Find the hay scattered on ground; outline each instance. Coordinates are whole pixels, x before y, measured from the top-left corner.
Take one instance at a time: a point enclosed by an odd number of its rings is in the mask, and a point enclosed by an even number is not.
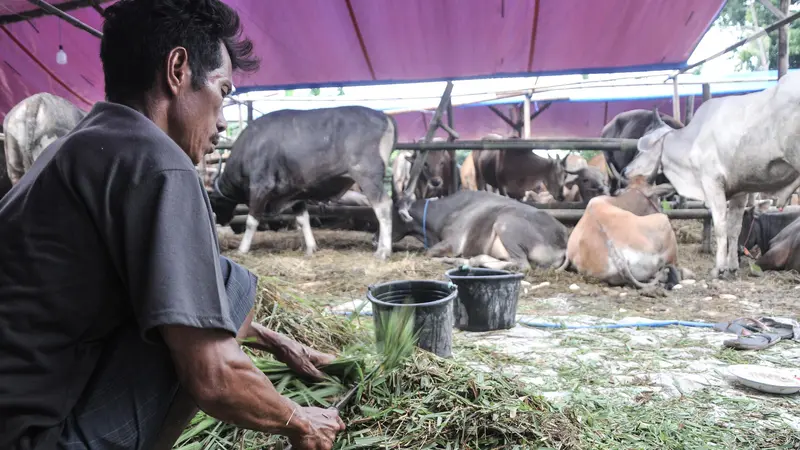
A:
[[[334,449],[369,448],[498,448],[517,445],[527,448],[578,448],[579,427],[569,414],[551,406],[548,401],[507,376],[477,371],[458,361],[444,359],[418,349],[413,356],[386,372],[379,372],[364,383],[356,396],[341,413],[348,429],[337,438]],[[288,334],[303,343],[325,351],[338,351],[345,349],[374,364],[378,358],[373,349],[375,343],[366,337],[371,335],[371,323],[318,313],[304,302],[279,287],[279,280],[261,279],[258,315],[272,329]],[[283,448],[284,438],[239,429],[219,422],[201,413],[192,422],[175,447],[182,450],[243,448],[248,449]],[[277,390],[302,405],[329,406],[346,388],[337,378],[312,387],[288,373],[283,365],[255,355],[253,360],[272,380]]]

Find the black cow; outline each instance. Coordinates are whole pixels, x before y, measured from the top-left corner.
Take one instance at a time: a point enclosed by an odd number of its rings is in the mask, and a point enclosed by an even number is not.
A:
[[[428,255],[434,257],[461,257],[466,258],[483,256],[487,267],[503,269],[512,266],[527,269],[533,266],[558,268],[565,260],[568,233],[566,227],[547,213],[513,199],[483,191],[460,191],[452,195],[436,199],[416,200],[408,210],[412,219],[409,223],[400,219],[398,210],[394,219],[393,240],[397,242],[408,235],[414,236],[429,247]],[[428,205],[425,213],[426,201]]]
[[[743,215],[742,226],[738,242],[739,244],[739,256],[743,256],[745,248],[750,254],[757,245],[762,255],[766,254],[771,248],[773,239],[797,219],[800,218],[800,208],[790,208],[784,211],[770,210],[769,207],[770,201],[764,201],[753,207],[747,207]]]
[[[614,117],[609,123],[605,125],[601,133],[601,137],[606,138],[638,139],[661,125],[655,118],[653,110],[636,109],[623,112]],[[611,172],[610,181],[612,193],[623,188],[624,181],[621,175],[626,166],[637,156],[638,151],[604,150],[604,155]],[[679,129],[685,127],[682,123],[668,115],[659,113],[663,121],[673,129]],[[656,184],[662,184],[670,182],[661,174],[656,180]]]
[[[379,222],[380,234],[376,257],[386,260],[391,254],[392,203],[383,186],[385,168],[397,139],[396,123],[392,117],[361,105],[310,110],[280,110],[262,116],[249,125],[235,141],[224,171],[214,181],[214,187],[209,197],[219,224],[226,225],[231,221],[236,204],[244,203],[249,206],[245,235],[239,247],[240,252],[247,253],[260,219],[266,214],[276,214],[291,207],[303,232],[307,255],[313,253],[316,248],[305,201],[326,201],[340,198],[355,182],[369,201]]]

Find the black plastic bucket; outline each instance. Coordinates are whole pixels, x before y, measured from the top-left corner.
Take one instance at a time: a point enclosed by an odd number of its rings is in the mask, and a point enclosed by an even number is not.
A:
[[[381,316],[399,308],[414,308],[414,330],[418,335],[418,347],[442,357],[450,357],[452,352],[453,302],[458,293],[457,288],[453,283],[430,280],[415,280],[411,281],[396,281],[368,286],[367,298],[371,302],[377,342],[382,342],[381,329]]]
[[[454,313],[455,327],[465,331],[487,331],[514,328],[516,321],[516,316],[520,287],[523,274],[499,270],[476,268],[460,268],[447,271],[445,276],[458,286],[458,297],[454,305]]]

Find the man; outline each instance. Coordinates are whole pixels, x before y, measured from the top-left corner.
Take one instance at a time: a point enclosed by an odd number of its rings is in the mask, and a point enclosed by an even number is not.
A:
[[[122,0],[107,9],[101,48],[107,102],[99,102],[70,134],[50,145],[0,205],[0,350],[0,448],[20,450],[65,449],[169,449],[199,407],[211,416],[243,428],[286,435],[297,449],[328,449],[344,426],[335,409],[304,408],[280,395],[241,350],[236,339],[254,341],[248,345],[270,351],[300,374],[320,378],[319,367],[334,358],[312,350],[252,322],[256,277],[220,255],[208,199],[193,166],[216,145],[217,133],[227,129],[221,108],[224,97],[232,91],[232,70],[256,71],[259,61],[251,56],[252,43],[240,37],[239,15],[218,0]]]

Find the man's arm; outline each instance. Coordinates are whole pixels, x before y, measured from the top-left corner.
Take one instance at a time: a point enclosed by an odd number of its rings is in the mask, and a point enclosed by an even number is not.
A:
[[[252,321],[252,311],[239,331],[238,338],[242,340],[243,345],[268,352],[274,355],[276,359],[286,364],[297,374],[319,381],[324,380],[324,374],[317,368],[328,364],[334,360],[334,356],[314,350],[281,334]]]
[[[225,331],[181,326],[161,326],[160,332],[171,353],[179,380],[183,386],[195,400],[199,408],[214,417],[237,426],[258,431],[288,436],[296,447],[314,449],[329,449],[337,433],[345,428],[335,409],[305,408],[278,394],[267,377],[253,365],[249,357],[242,352],[236,340]]]

